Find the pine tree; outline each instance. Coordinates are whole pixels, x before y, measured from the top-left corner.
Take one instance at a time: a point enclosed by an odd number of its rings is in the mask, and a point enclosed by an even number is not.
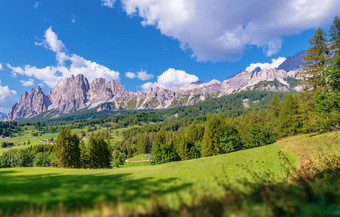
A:
[[[302,71],[302,74],[305,78],[305,84],[309,90],[310,88],[314,89],[325,85],[325,67],[328,56],[327,40],[324,31],[319,27],[315,32],[313,38],[310,39],[309,42],[311,46],[307,51],[305,56],[303,57],[305,61],[303,64],[304,68]]]
[[[331,51],[335,54],[328,60],[329,64],[326,71],[327,82],[328,88],[332,91],[336,90],[340,91],[340,21],[339,17],[335,17],[334,19],[329,33],[330,37]]]
[[[97,136],[91,136],[87,145],[88,163],[90,168],[107,168],[110,166],[111,158],[112,158],[111,153],[109,146],[105,140],[104,139],[104,138],[99,135],[95,135]]]
[[[337,15],[334,19],[329,32],[331,49],[334,53],[335,54],[339,55],[340,53],[340,19]]]
[[[57,166],[61,167],[72,168],[79,168],[80,166],[80,155],[79,138],[76,134],[72,134],[70,129],[61,129],[55,142],[54,149],[53,147],[54,158],[54,162]]]
[[[299,130],[301,127],[300,113],[299,106],[299,101],[297,97],[295,96],[290,95],[286,95],[283,100],[279,115],[279,127],[280,131],[283,136],[291,135],[295,135]]]
[[[220,152],[219,145],[219,133],[220,129],[223,125],[225,120],[224,121],[224,117],[221,113],[220,115],[215,114],[212,116],[208,116],[208,118],[205,129],[203,138],[203,142],[202,146],[201,151],[203,157],[216,155]]]
[[[280,100],[279,98],[275,93],[270,103],[270,108],[271,114],[273,118],[277,118],[279,117],[280,107]]]

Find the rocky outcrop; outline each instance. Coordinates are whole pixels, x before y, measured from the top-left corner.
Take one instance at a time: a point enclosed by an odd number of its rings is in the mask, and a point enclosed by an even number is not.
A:
[[[39,86],[38,85],[37,89],[31,89],[29,93],[25,92],[24,93],[19,99],[17,103],[11,108],[5,120],[9,121],[14,120],[27,118],[43,112],[48,110],[49,106],[51,105],[51,101],[49,99],[43,92]]]
[[[89,89],[89,84],[87,79],[82,75],[80,74],[76,76],[72,75],[70,78],[62,79],[58,82],[54,88],[49,92],[48,97],[51,102],[51,106],[49,106],[49,109],[56,109],[63,113],[68,113],[73,112],[86,106],[87,98],[87,93]]]
[[[255,70],[252,72],[242,71],[236,75],[221,82],[216,79],[206,83],[198,82],[169,90],[161,87],[155,87],[151,88],[147,91],[141,91],[137,92],[125,90],[122,84],[118,80],[107,81],[102,78],[98,78],[90,82],[82,75],[73,76],[60,80],[47,96],[41,91],[40,86],[36,89],[32,89],[29,93],[25,92],[20,98],[18,102],[12,108],[6,118],[6,120],[15,120],[30,117],[48,110],[56,110],[60,113],[70,113],[85,108],[96,108],[97,111],[126,109],[130,110],[147,109],[159,109],[185,105],[191,105],[209,98],[218,97],[245,90],[287,91],[293,90],[290,81],[299,79],[296,71],[291,71],[287,72],[283,70],[273,69],[265,69],[261,70]],[[293,88],[298,91],[298,86]]]

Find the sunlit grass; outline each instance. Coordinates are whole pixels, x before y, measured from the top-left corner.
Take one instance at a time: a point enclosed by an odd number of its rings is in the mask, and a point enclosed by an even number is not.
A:
[[[126,210],[150,209],[150,198],[154,197],[172,207],[176,207],[184,203],[191,203],[203,196],[218,197],[223,195],[223,188],[218,184],[218,180],[229,179],[232,185],[238,186],[238,180],[244,178],[251,180],[251,175],[241,167],[260,173],[269,171],[278,181],[286,175],[278,152],[283,151],[296,166],[306,152],[315,154],[332,152],[340,147],[340,135],[337,131],[316,136],[304,135],[283,139],[275,144],[216,156],[159,165],[149,166],[149,162],[128,163],[120,168],[94,170],[90,169],[31,168],[14,168],[0,169],[0,209],[7,213],[15,211],[19,212],[32,206],[41,209],[51,210],[58,207],[61,202],[66,210],[78,210],[83,208],[90,209],[94,207],[99,203],[115,203],[119,200]]]

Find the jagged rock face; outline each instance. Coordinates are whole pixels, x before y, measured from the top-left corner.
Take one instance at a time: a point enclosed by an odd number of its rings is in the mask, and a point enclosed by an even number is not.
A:
[[[10,112],[7,116],[6,120],[14,120],[29,117],[45,111],[55,109],[62,113],[68,113],[76,111],[83,108],[95,108],[99,111],[104,110],[112,110],[127,109],[131,110],[144,109],[158,109],[184,105],[191,105],[212,97],[218,97],[245,90],[287,91],[296,90],[300,90],[300,86],[291,87],[288,78],[295,79],[301,79],[296,71],[291,71],[287,72],[283,70],[271,69],[265,69],[258,71],[256,70],[252,72],[242,71],[236,75],[221,82],[216,79],[206,83],[198,82],[169,90],[159,87],[150,88],[147,92],[142,91],[136,92],[125,90],[123,86],[120,82],[114,80],[110,81],[100,78],[94,80],[89,84],[88,80],[82,75],[73,76],[65,79],[61,79],[53,89],[49,92],[48,97],[43,94],[40,88],[31,90],[30,93],[24,93],[20,98],[17,104],[13,106]]]
[[[82,75],[80,74],[76,76],[72,75],[70,78],[62,79],[58,82],[54,88],[49,92],[48,96],[52,104],[48,109],[57,109],[61,112],[65,113],[69,113],[85,107],[87,100],[87,92],[89,89],[89,84],[87,79]]]
[[[272,81],[277,80],[283,85],[287,86],[287,88],[274,89],[277,91],[288,91],[290,86],[288,82],[287,83],[287,78],[289,77],[297,79],[298,77],[297,73],[294,71],[287,72],[283,70],[271,69],[264,69],[258,72],[250,72],[244,71],[227,80],[223,81],[222,86],[223,91],[223,95],[230,94],[232,93],[241,91],[253,86],[263,81]],[[264,89],[262,90],[268,90],[272,89],[272,87],[268,87]]]
[[[11,108],[5,120],[9,120],[7,121],[21,119],[30,117],[48,110],[48,108],[51,104],[50,100],[49,99],[43,92],[39,86],[38,86],[36,90],[32,88],[30,92],[29,93],[25,92],[19,99],[17,103]]]

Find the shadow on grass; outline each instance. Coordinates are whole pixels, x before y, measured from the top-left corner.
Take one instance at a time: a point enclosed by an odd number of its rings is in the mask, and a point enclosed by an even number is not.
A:
[[[19,175],[13,170],[0,171],[0,214],[12,214],[24,212],[31,208],[49,210],[56,209],[62,202],[64,209],[69,211],[81,209],[88,209],[94,207],[96,204],[104,202],[113,203],[119,200],[126,202],[149,201],[152,195],[159,196],[171,193],[175,193],[185,189],[191,186],[191,184],[185,184],[179,185],[174,178],[163,179],[145,178],[136,179],[130,177],[130,173],[110,175],[103,174],[93,175],[69,175],[59,174]]]

